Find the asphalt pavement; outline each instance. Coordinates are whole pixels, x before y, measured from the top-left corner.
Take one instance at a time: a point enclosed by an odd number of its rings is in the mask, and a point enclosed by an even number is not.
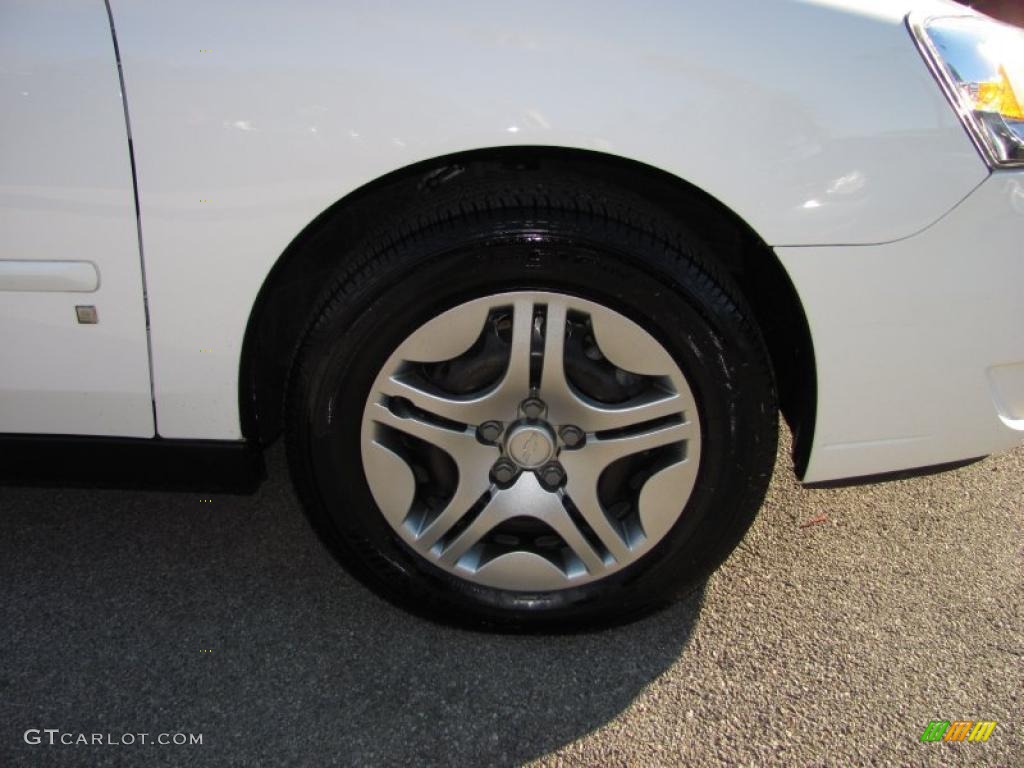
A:
[[[1024,766],[1024,448],[944,475],[838,490],[808,490],[797,485],[783,455],[766,506],[743,544],[698,595],[649,619],[610,631],[562,637],[510,637],[442,627],[404,614],[372,595],[341,571],[308,526],[287,480],[282,451],[278,446],[268,453],[269,481],[253,496],[0,487],[0,765],[502,766],[529,763],[546,766]],[[921,743],[919,737],[931,720],[995,720],[997,726],[985,743]],[[173,744],[200,734],[202,744]]]

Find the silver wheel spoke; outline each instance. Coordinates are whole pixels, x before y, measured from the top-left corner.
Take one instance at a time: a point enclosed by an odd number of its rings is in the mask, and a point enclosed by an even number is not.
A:
[[[590,476],[570,474],[565,491],[569,500],[579,510],[580,514],[596,535],[604,547],[618,563],[624,563],[630,559],[630,549],[620,531],[614,526],[602,507],[598,497],[596,480]]]
[[[584,449],[578,452],[581,460],[602,469],[615,460],[637,453],[688,440],[693,436],[692,424],[686,422],[657,425],[637,433],[624,436],[608,438],[594,438],[588,441]]]
[[[685,407],[684,399],[672,391],[658,389],[620,405],[613,406],[600,403],[574,390],[568,381],[565,369],[565,339],[568,310],[565,300],[547,302],[547,318],[545,326],[544,352],[539,394],[549,407],[549,418],[556,423],[571,423],[589,432],[618,429],[676,414]],[[633,328],[621,340],[609,330],[609,323],[606,317],[600,339],[610,341],[615,338],[619,342],[618,346],[613,345],[619,356],[635,366],[631,371],[649,365],[644,355],[656,357],[662,366],[660,373],[669,372],[674,365],[662,349],[652,350],[646,332],[639,336]],[[627,347],[628,354],[620,349],[623,343],[632,344],[632,348]],[[620,321],[619,330],[624,324]]]
[[[605,569],[605,564],[581,531],[571,519],[561,504],[557,513],[551,515],[547,522],[582,562],[590,574],[596,575]]]
[[[401,397],[407,399],[420,409],[452,421],[474,425],[486,420],[494,409],[489,394],[474,398],[447,398],[424,390],[402,380],[400,376],[390,376],[377,388],[380,393],[393,397]]]
[[[480,445],[471,431],[458,431],[439,426],[414,418],[401,418],[380,404],[374,404],[370,412],[373,421],[393,428],[435,445],[449,455],[455,463],[458,471],[458,484],[453,495],[438,516],[417,535],[417,543],[428,550],[453,526],[462,518],[489,486],[488,473],[491,465],[499,452],[495,449]]]
[[[480,542],[482,538],[504,520],[509,519],[510,515],[506,504],[502,502],[507,492],[499,492],[470,524],[444,551],[440,560],[447,565],[453,566],[465,555],[467,551]]]
[[[478,445],[472,432],[468,430],[455,430],[413,417],[404,418],[395,414],[382,404],[374,403],[369,410],[368,416],[373,422],[393,428],[441,448],[460,464],[472,459]]]
[[[528,299],[517,299],[514,304],[512,338],[508,368],[497,392],[513,403],[517,403],[526,396],[529,390],[530,378],[530,357],[533,322],[533,302]]]
[[[526,475],[521,478],[517,484],[508,490],[498,491],[479,515],[451,544],[442,554],[442,562],[454,565],[500,523],[518,517],[532,517],[544,523],[559,535],[585,566],[588,572],[595,574],[604,569],[604,563],[566,511],[558,495],[550,493],[541,488],[534,476]]]
[[[610,519],[598,496],[597,489],[601,475],[609,465],[621,458],[652,449],[687,440],[692,434],[691,424],[681,423],[662,426],[635,435],[601,440],[593,437],[581,450],[562,453],[561,461],[566,470],[568,478],[566,493],[607,549],[618,562],[630,559],[631,551],[623,530]],[[687,497],[694,479],[684,479]],[[681,490],[670,487],[667,491]]]
[[[469,511],[487,489],[487,482],[481,482],[479,490],[471,488],[470,483],[466,481],[460,483],[454,495],[436,519],[427,526],[418,537],[416,544],[422,548],[430,549],[458,523]]]
[[[450,420],[473,425],[495,418],[509,419],[514,416],[516,407],[529,391],[531,342],[533,319],[533,302],[528,299],[518,299],[513,306],[512,338],[507,368],[500,382],[490,390],[475,396],[458,398],[444,396],[427,390],[407,381],[400,375],[391,375],[381,382],[379,389],[383,394],[407,399],[419,408]],[[416,354],[420,357],[425,357],[422,339],[417,338]],[[478,337],[484,325],[482,320],[475,329],[473,338]]]
[[[685,400],[677,394],[662,392],[655,392],[619,407],[602,406],[592,402],[586,402],[578,398],[580,413],[574,423],[589,432],[595,432],[627,428],[639,424],[679,414],[686,405]]]
[[[548,303],[545,327],[543,362],[539,390],[542,398],[549,404],[549,408],[570,407],[579,400],[571,389],[566,378],[564,365],[566,324],[567,320],[567,308],[564,301],[553,301]]]

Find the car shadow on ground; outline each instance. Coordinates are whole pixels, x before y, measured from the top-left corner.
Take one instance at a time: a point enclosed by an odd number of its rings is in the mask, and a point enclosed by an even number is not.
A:
[[[309,528],[288,485],[282,453],[278,447],[268,454],[269,480],[254,496],[0,487],[0,624],[5,628],[0,645],[0,764],[181,765],[189,764],[424,765],[513,765],[545,754],[606,724],[680,657],[693,632],[702,605],[702,592],[651,618],[609,631],[567,636],[501,636],[442,627],[408,615],[384,603],[342,572]],[[120,734],[202,733],[202,745],[53,745],[26,745],[24,731],[49,728],[75,734]]]

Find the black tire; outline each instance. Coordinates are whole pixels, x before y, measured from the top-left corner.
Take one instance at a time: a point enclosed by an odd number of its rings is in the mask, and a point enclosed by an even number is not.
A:
[[[312,316],[293,363],[286,395],[286,430],[291,473],[312,522],[349,572],[386,598],[418,614],[459,624],[514,630],[572,630],[629,621],[691,592],[738,544],[763,501],[775,459],[778,421],[774,380],[762,338],[738,289],[707,249],[677,219],[640,198],[587,178],[536,171],[450,184],[432,194],[416,211],[408,212],[350,249]],[[545,593],[510,592],[480,586],[438,568],[404,544],[378,510],[362,470],[359,437],[361,418],[371,383],[387,357],[419,325],[448,308],[477,297],[516,290],[557,290],[608,306],[640,324],[666,348],[690,382],[700,413],[702,454],[697,483],[678,522],[654,549],[630,566],[594,583]]]

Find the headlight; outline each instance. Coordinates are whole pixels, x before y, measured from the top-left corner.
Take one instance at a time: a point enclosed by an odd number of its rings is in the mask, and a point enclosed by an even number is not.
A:
[[[921,50],[977,145],[992,167],[1024,166],[1024,31],[980,16],[937,17],[920,20],[910,16],[908,24]]]

